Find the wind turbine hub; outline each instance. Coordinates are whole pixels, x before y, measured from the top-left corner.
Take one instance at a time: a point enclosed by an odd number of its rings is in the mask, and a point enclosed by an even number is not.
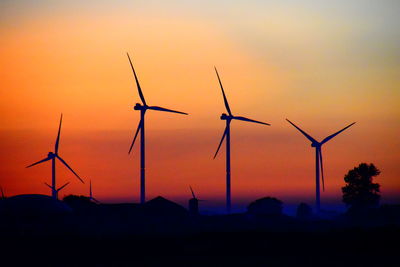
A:
[[[134,105],[134,110],[141,110],[145,108],[146,107],[140,104],[141,103],[136,103],[135,107]]]
[[[228,114],[223,113],[220,118],[222,120],[231,120],[231,116],[226,115]]]
[[[318,143],[313,142],[311,145],[311,147],[318,147],[321,145]]]
[[[52,152],[49,152],[48,155],[49,158],[52,158],[56,155]]]

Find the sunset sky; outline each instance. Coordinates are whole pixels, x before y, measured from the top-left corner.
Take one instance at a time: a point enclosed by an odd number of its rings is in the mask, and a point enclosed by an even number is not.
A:
[[[64,114],[59,153],[87,183],[83,185],[61,165],[57,164],[57,184],[72,183],[59,194],[88,194],[88,180],[92,180],[95,197],[104,202],[139,202],[139,141],[129,156],[128,150],[139,120],[139,112],[133,110],[133,106],[140,101],[126,54],[130,53],[148,104],[184,111],[190,116],[149,111],[146,117],[147,179],[147,199],[161,195],[185,205],[190,196],[189,185],[193,187],[205,207],[223,206],[225,197],[225,146],[216,160],[212,159],[225,126],[219,117],[225,110],[221,93],[213,67],[218,68],[233,114],[272,123],[268,126],[233,121],[231,130],[232,146],[232,194],[234,207],[242,207],[250,201],[263,196],[274,196],[286,203],[307,202],[314,205],[315,187],[315,153],[308,140],[284,120],[288,118],[319,141],[354,121],[355,125],[323,146],[326,191],[321,194],[321,203],[341,203],[341,191],[347,171],[362,162],[373,163],[383,172],[376,180],[381,186],[383,203],[400,202],[400,19],[400,1],[348,0],[326,1],[296,0],[264,1],[257,0],[235,1],[144,1],[60,1],[6,0],[0,2],[0,184],[8,196],[27,193],[50,194],[49,189],[42,183],[51,181],[51,162],[26,169],[27,165],[46,157],[54,148],[60,114]]]

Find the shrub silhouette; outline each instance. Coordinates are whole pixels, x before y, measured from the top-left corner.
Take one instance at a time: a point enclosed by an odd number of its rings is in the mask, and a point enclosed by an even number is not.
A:
[[[361,163],[359,166],[351,170],[345,175],[344,180],[346,182],[346,186],[342,187],[343,197],[343,201],[346,205],[350,207],[349,211],[361,211],[365,210],[369,208],[378,206],[380,198],[379,190],[380,186],[378,183],[373,183],[373,178],[379,175],[380,171],[372,164]]]

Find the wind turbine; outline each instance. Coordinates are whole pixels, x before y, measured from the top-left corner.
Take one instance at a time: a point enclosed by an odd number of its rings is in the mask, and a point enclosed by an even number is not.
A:
[[[232,120],[238,120],[262,124],[270,126],[270,124],[258,121],[244,117],[240,116],[234,116],[232,113],[227,100],[217,69],[214,67],[221,89],[224,101],[225,106],[228,114],[222,112],[220,119],[226,121],[226,126],[222,137],[216,152],[213,159],[215,159],[223,142],[226,136],[226,209],[229,214],[231,210],[231,173],[230,150],[230,124]]]
[[[52,186],[48,185],[51,189],[53,198],[56,199],[58,198],[58,191],[65,187],[68,183],[58,189],[56,189],[56,166],[55,164],[57,159],[67,167],[83,184],[84,182],[74,170],[59,156],[58,151],[60,138],[60,134],[62,122],[62,114],[61,114],[58,132],[57,138],[55,144],[55,148],[54,152],[49,152],[47,157],[46,158],[41,160],[26,167],[27,168],[29,168],[38,164],[51,160],[52,162]]]
[[[189,186],[193,199],[197,199],[193,190],[191,186]]]
[[[139,83],[137,76],[130,57],[128,53],[127,54],[128,58],[131,66],[136,83],[138,91],[142,104],[138,103],[134,106],[134,110],[140,110],[140,120],[133,140],[130,147],[128,154],[130,154],[136,139],[139,132],[139,130],[141,134],[140,139],[140,196],[140,203],[143,204],[145,203],[145,114],[147,110],[151,110],[169,112],[181,114],[188,115],[187,113],[173,110],[156,106],[148,106],[146,102]]]
[[[189,186],[192,196],[191,200],[190,198],[189,201],[189,212],[194,215],[198,215],[199,213],[198,202],[204,200],[199,200],[196,196],[191,186]]]
[[[1,191],[1,196],[3,200],[7,197],[5,195],[2,187],[0,187]]]
[[[53,187],[46,183],[44,183],[45,185],[49,187],[52,191],[52,193],[54,189],[56,192],[56,197],[58,200],[58,195],[59,191],[60,191],[70,183],[71,182],[67,182],[67,183],[57,189],[53,188]]]
[[[328,136],[320,142],[317,141],[289,120],[285,119],[298,130],[308,139],[311,141],[311,147],[315,147],[316,155],[316,210],[318,214],[320,211],[320,171],[321,173],[323,192],[325,188],[324,183],[324,181],[323,160],[322,159],[322,145],[324,144],[333,138],[337,135],[342,132],[356,123],[357,122],[354,122],[337,132],[333,134]]]
[[[99,203],[99,201],[93,197],[92,190],[92,184],[90,179],[90,190],[89,194],[90,192],[89,197],[90,200],[95,202],[98,203]]]
[[[193,199],[196,199],[198,201],[204,201],[206,200],[199,199],[197,198],[194,192],[194,191],[191,186],[189,186]]]

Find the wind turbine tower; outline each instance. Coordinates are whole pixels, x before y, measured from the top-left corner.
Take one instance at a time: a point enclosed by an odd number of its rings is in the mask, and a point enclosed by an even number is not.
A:
[[[199,204],[198,204],[200,200],[197,198],[191,186],[189,186],[192,196],[191,200],[190,198],[189,201],[189,213],[192,215],[198,215],[199,213]]]
[[[230,145],[230,124],[232,120],[239,120],[243,121],[256,123],[270,126],[270,124],[258,121],[244,117],[240,116],[234,116],[232,113],[227,100],[217,69],[214,67],[221,89],[224,101],[225,106],[228,114],[224,113],[221,115],[220,119],[226,121],[226,126],[220,142],[216,152],[214,156],[214,160],[217,155],[220,148],[226,136],[226,208],[228,213],[232,212],[231,211],[231,168]]]
[[[322,187],[324,192],[325,188],[324,181],[324,176],[322,154],[322,145],[324,144],[333,138],[337,135],[345,130],[355,124],[355,122],[354,122],[337,132],[327,137],[320,142],[317,141],[293,123],[290,120],[286,119],[289,123],[302,133],[307,139],[311,141],[311,147],[315,148],[316,173],[316,205],[315,203],[317,213],[320,213],[320,174],[321,172]]]
[[[53,193],[55,191],[56,193],[56,197],[54,198],[58,199],[58,195],[59,191],[60,191],[67,186],[70,182],[67,182],[67,183],[57,189],[56,188],[52,188],[54,187],[49,185],[50,184],[44,183],[44,184],[50,188]]]
[[[99,201],[93,197],[92,190],[92,184],[90,179],[89,195],[89,198],[90,200],[95,202],[98,203],[99,203]]]
[[[58,160],[68,168],[83,184],[84,182],[74,170],[59,156],[58,151],[59,147],[60,135],[62,123],[62,115],[61,113],[57,138],[55,143],[55,147],[54,152],[49,152],[47,157],[46,158],[41,160],[26,167],[27,168],[29,168],[38,164],[51,160],[52,162],[52,182],[51,186],[47,185],[51,188],[52,196],[55,199],[59,198],[58,197],[58,191],[65,187],[68,183],[57,189],[56,184],[56,160]]]
[[[134,110],[140,110],[140,120],[134,138],[132,142],[128,153],[130,153],[134,144],[136,139],[139,132],[141,133],[140,138],[140,204],[144,204],[146,199],[145,194],[145,135],[145,114],[147,110],[152,110],[159,111],[176,113],[181,114],[188,115],[187,113],[173,110],[160,107],[156,106],[148,106],[143,94],[132,62],[130,57],[128,53],[127,54],[128,58],[132,69],[138,91],[139,96],[141,100],[142,104],[138,103],[134,106]]]

